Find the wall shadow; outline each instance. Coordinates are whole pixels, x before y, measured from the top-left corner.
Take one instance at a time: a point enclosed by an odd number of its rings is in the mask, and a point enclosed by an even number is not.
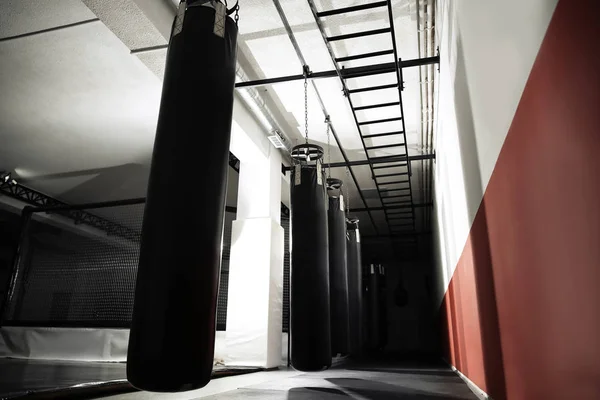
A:
[[[477,142],[470,95],[461,33],[457,32],[456,65],[454,87],[456,114],[459,141],[468,210],[477,210],[471,228],[469,237],[471,244],[478,312],[484,370],[487,393],[497,400],[506,399],[506,387],[494,282],[493,267],[491,255],[484,194],[483,190],[479,156],[477,150]],[[460,352],[469,350],[463,347]],[[455,297],[461,295],[457,292]]]
[[[40,187],[45,192],[45,186],[52,187],[51,181],[73,178],[87,177],[91,178],[61,193],[53,195],[69,203],[78,204],[127,199],[132,198],[145,197],[150,168],[149,161],[145,164],[137,163],[128,163],[114,166],[49,174],[39,175],[19,180],[20,182],[33,188]]]
[[[325,380],[341,388],[346,392],[350,392],[351,394],[358,395],[365,399],[374,400],[422,400],[426,399],[449,400],[468,399],[472,398],[467,388],[464,396],[444,393],[440,393],[438,390],[442,391],[441,386],[422,381],[424,387],[431,385],[431,390],[412,387],[400,385],[395,385],[371,380],[351,378],[329,378]]]

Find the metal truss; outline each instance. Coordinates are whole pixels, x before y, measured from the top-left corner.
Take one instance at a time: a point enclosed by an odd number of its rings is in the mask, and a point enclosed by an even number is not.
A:
[[[7,182],[0,185],[0,193],[24,202],[35,207],[23,209],[26,212],[45,212],[58,214],[73,220],[74,224],[84,224],[100,230],[111,236],[117,236],[132,240],[139,241],[140,234],[136,231],[115,222],[98,216],[84,210],[94,208],[139,204],[145,202],[145,199],[135,199],[120,201],[98,203],[78,205],[70,205],[45,194],[17,183]]]
[[[5,195],[24,202],[34,207],[25,210],[28,212],[42,212],[59,214],[74,221],[75,224],[84,224],[100,230],[111,236],[119,236],[131,240],[139,241],[141,234],[137,231],[129,228],[110,220],[98,216],[85,210],[88,209],[123,206],[141,204],[145,203],[146,199],[141,198],[104,202],[73,205],[66,203],[36,190],[23,185],[12,179],[3,179],[0,183],[0,195]],[[240,161],[230,151],[229,156],[229,166],[239,173]],[[227,206],[226,212],[236,212],[236,208]]]

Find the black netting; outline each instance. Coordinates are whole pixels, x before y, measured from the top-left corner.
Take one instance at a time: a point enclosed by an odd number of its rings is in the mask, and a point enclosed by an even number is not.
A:
[[[3,322],[9,325],[92,327],[129,327],[132,312],[144,203],[90,208],[78,211],[70,210],[52,213],[33,212],[20,244],[20,258],[17,266],[13,289],[7,301]],[[231,238],[231,223],[236,213],[227,212],[225,222],[222,275],[218,301],[217,324],[219,329],[225,329],[227,300],[227,287],[229,267],[229,253]]]
[[[235,219],[236,214],[233,212],[226,212],[223,236],[223,243],[222,260],[217,307],[217,330],[222,331],[226,331],[227,309],[228,286],[229,274],[229,266],[231,246],[232,224]]]
[[[282,332],[289,332],[290,288],[290,216],[289,209],[284,205],[282,205],[281,224],[284,230],[284,262],[283,285],[283,311]]]
[[[131,318],[144,204],[140,204],[85,209],[81,211],[64,211],[52,214],[34,212],[26,229],[21,249],[14,290],[7,305],[6,323],[46,326],[89,326],[128,327]]]

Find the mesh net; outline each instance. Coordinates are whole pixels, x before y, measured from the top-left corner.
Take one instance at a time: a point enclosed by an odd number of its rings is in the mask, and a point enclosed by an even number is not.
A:
[[[3,322],[8,325],[26,326],[127,328],[130,324],[133,308],[134,293],[139,257],[139,252],[144,206],[143,202],[136,204],[88,208],[81,210],[69,210],[51,214],[33,211],[31,221],[24,227],[25,231],[20,247],[20,258],[16,268],[14,288],[7,301]],[[226,330],[227,304],[232,223],[235,218],[235,212],[227,211],[225,218],[221,272],[217,306],[217,330]],[[289,230],[290,221],[288,208],[283,207],[281,223],[285,233],[284,279],[283,294],[283,331],[287,333],[289,326],[289,281],[290,273]]]
[[[94,326],[123,327],[128,326],[131,319],[144,203],[131,205],[98,208],[49,214],[34,212],[26,230],[21,246],[20,260],[17,267],[16,283],[7,308],[7,321],[40,326]]]
[[[289,332],[290,302],[290,249],[289,245],[290,241],[290,220],[289,209],[282,205],[281,224],[284,229],[284,257],[283,290],[282,331],[288,333]]]
[[[34,212],[30,221],[26,226],[21,246],[21,254],[16,271],[14,288],[7,302],[4,322],[9,325],[89,327],[106,327],[123,328],[130,327],[138,262],[144,203],[129,205],[90,208],[79,211],[69,210],[51,214]],[[223,261],[217,310],[217,329],[225,329],[227,301],[227,289],[231,235],[231,224],[236,214],[228,211],[225,220]]]

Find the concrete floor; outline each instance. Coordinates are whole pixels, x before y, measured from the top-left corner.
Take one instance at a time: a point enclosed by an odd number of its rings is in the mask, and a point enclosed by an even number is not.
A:
[[[398,399],[409,400],[432,399],[436,400],[451,399],[477,400],[477,398],[457,375],[441,363],[428,363],[380,361],[355,363],[344,363],[329,370],[315,373],[303,373],[289,369],[282,369],[213,379],[206,387],[195,391],[170,394],[142,392],[134,392],[110,395],[105,392],[90,394],[77,398],[102,398],[116,400],[164,399],[168,400],[209,399],[235,400],[240,399],[294,400],[315,399],[356,399],[361,400]],[[0,397],[6,398],[8,394],[15,395],[24,394],[31,390],[43,390],[57,387],[66,387],[85,383],[110,382],[114,385],[121,385],[121,390],[127,391],[124,364],[109,363],[32,362],[0,359]]]
[[[235,390],[198,398],[228,400],[249,399],[286,400],[324,399],[328,400],[343,399],[375,400],[384,399],[394,400],[445,399],[455,399],[476,400],[477,398],[460,378],[448,368],[441,366],[418,367],[407,365],[371,363],[340,367],[317,373],[300,373],[293,376],[277,378],[266,382],[240,387]]]

